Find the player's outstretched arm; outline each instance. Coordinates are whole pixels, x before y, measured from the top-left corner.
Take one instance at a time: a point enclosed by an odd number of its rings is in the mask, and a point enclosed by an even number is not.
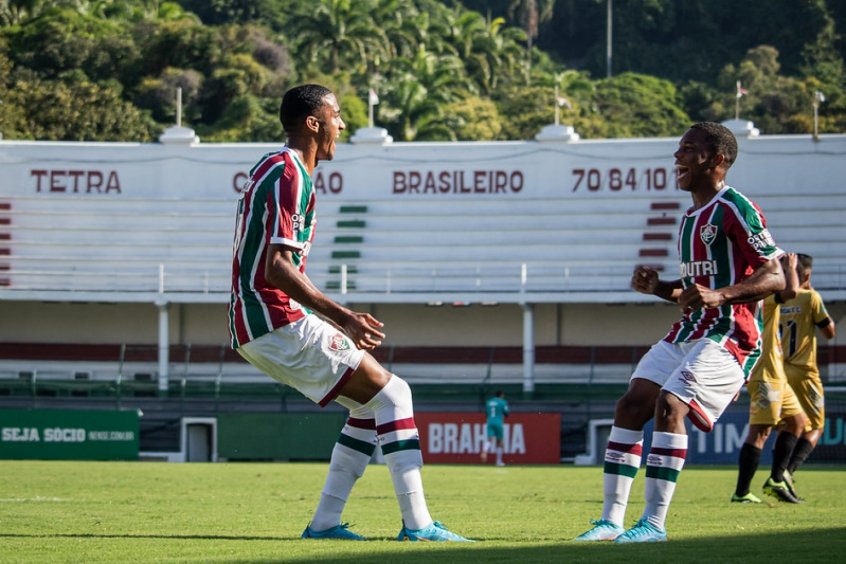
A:
[[[292,258],[293,250],[283,245],[273,244],[269,246],[265,269],[265,277],[267,281],[301,304],[319,313],[332,321],[346,333],[360,349],[371,350],[380,345],[385,336],[381,329],[383,324],[368,313],[355,312],[333,301],[319,290],[294,264]]]

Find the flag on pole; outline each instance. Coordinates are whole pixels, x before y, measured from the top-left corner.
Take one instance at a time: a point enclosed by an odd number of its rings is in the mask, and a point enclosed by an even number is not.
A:
[[[564,107],[568,109],[572,109],[573,107],[569,100],[566,98],[561,96],[557,96],[556,99],[557,103],[559,107]]]
[[[368,102],[371,106],[380,104],[379,103],[379,98],[377,92],[372,87],[369,91],[369,93]]]
[[[743,88],[739,79],[736,83],[736,98],[740,98],[744,95],[748,95],[748,90]]]

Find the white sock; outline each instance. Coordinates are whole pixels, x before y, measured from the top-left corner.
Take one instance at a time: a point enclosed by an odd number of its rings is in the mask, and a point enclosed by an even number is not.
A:
[[[411,389],[405,381],[394,375],[382,390],[373,397],[366,405],[375,415],[377,435],[385,461],[389,469],[405,527],[414,530],[418,530],[428,526],[433,522],[428,510],[424,494],[421,472],[423,462],[419,442],[419,434],[414,421]]]
[[[309,526],[315,531],[324,531],[340,524],[341,516],[354,484],[366,469],[376,445],[376,434],[374,419],[358,419],[351,416],[342,430],[338,440],[333,449],[328,473],[318,506]]]
[[[502,447],[497,446],[496,451],[496,463],[498,464],[502,464],[502,461],[503,451]]]
[[[624,527],[625,514],[632,484],[641,462],[642,455],[643,431],[625,429],[620,427],[612,426],[605,455],[604,474],[604,502],[602,519],[610,521],[619,526]]]
[[[674,492],[678,477],[684,465],[687,453],[688,439],[687,434],[677,434],[662,432],[654,432],[651,449],[647,457],[646,470],[645,495],[646,504],[642,518],[647,520],[657,528],[664,530],[666,517]]]

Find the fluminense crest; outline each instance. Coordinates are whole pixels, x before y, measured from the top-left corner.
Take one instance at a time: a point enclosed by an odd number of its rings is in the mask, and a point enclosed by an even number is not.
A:
[[[700,238],[704,244],[710,246],[716,238],[717,232],[717,227],[712,224],[704,224],[700,229]]]
[[[332,339],[329,349],[337,351],[350,350],[351,346],[348,340],[345,336],[338,332]]]

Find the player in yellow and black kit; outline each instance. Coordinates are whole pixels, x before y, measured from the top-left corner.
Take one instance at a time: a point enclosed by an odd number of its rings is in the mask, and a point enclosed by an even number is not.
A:
[[[835,337],[835,323],[829,315],[820,294],[811,287],[812,257],[798,253],[797,270],[800,287],[796,297],[783,304],[780,309],[781,319],[780,321],[785,371],[789,383],[795,392],[809,420],[804,432],[796,444],[785,474],[788,484],[792,487],[792,476],[813,450],[823,431],[825,416],[823,387],[818,367],[816,354],[817,346],[816,329],[819,328],[822,334],[829,339]]]
[[[747,386],[750,398],[749,431],[739,454],[737,486],[730,501],[740,503],[761,503],[760,499],[750,492],[750,485],[759,464],[762,450],[773,428],[779,429],[774,447],[771,473],[763,488],[764,493],[786,502],[799,503],[798,499],[793,495],[784,479],[784,474],[793,450],[807,423],[807,419],[792,389],[788,384],[784,369],[782,347],[779,336],[780,305],[796,295],[799,283],[796,270],[797,256],[794,252],[781,256],[786,282],[785,289],[769,296],[764,301],[764,329],[762,333],[762,354],[751,373]]]

